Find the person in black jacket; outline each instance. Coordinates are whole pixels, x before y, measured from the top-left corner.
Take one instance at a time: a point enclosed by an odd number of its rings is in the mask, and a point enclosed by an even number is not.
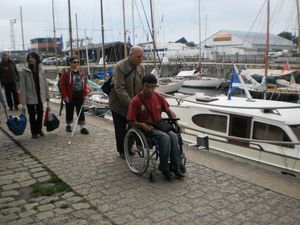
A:
[[[13,110],[13,106],[15,110],[18,110],[17,86],[17,84],[19,76],[15,63],[9,58],[8,52],[3,52],[2,55],[2,61],[0,65],[0,80],[1,84],[4,88],[6,97],[7,104],[10,110]]]

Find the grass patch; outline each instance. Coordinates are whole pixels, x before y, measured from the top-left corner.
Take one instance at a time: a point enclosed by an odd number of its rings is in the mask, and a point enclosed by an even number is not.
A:
[[[72,191],[72,190],[69,185],[68,185],[65,183],[60,179],[59,179],[57,175],[51,172],[50,173],[49,172],[51,179],[45,183],[37,183],[33,185],[32,186],[32,195],[33,197],[46,196],[50,196],[56,193]]]
[[[97,211],[97,207],[96,206],[92,206],[89,208],[95,211]]]

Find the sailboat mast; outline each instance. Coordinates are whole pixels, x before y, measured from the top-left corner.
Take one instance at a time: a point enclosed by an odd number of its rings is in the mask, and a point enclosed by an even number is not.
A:
[[[78,24],[77,13],[75,13],[75,17],[76,29],[76,43],[77,47],[76,45],[77,49],[77,54],[80,60],[80,56],[79,43],[79,39],[78,28]]]
[[[105,67],[106,65],[105,54],[104,38],[104,24],[103,9],[103,2],[104,1],[100,0],[101,16],[101,26],[102,42],[102,52],[103,66],[104,73],[106,69]]]
[[[22,6],[20,6],[20,12],[21,24],[21,28],[22,40],[22,44],[23,50],[25,50],[24,39],[23,23],[22,8]]]
[[[265,77],[267,77],[269,66],[269,39],[270,33],[269,29],[270,25],[270,0],[268,0],[267,3],[267,23],[266,36],[266,40],[265,57],[265,69],[264,73]]]
[[[68,0],[68,11],[69,27],[69,43],[70,49],[69,56],[72,56],[73,52],[72,43],[72,26],[71,17],[71,13],[70,0]]]
[[[202,55],[201,50],[201,11],[200,13],[201,9],[201,3],[200,5],[201,0],[199,0],[198,3],[198,11],[199,15],[198,13],[199,28],[199,35],[198,33],[199,37],[199,67],[201,71],[201,53]]]
[[[298,44],[297,48],[298,46],[298,66],[297,68],[299,72],[300,70],[300,55],[299,57],[300,51],[300,19],[299,4],[299,0],[296,0],[297,16],[298,33],[297,46]]]
[[[54,41],[54,46],[56,59],[55,62],[57,71],[58,71],[58,67],[57,56],[58,58],[57,51],[57,46],[56,31],[55,21],[54,6],[54,0],[52,0],[52,13],[53,25]]]
[[[154,68],[156,68],[156,45],[155,34],[154,21],[153,6],[152,0],[150,0],[150,6],[151,18],[152,32],[153,48],[153,56],[154,64]]]
[[[125,15],[125,0],[122,0],[123,12],[123,24],[124,40],[124,56],[125,58],[128,56],[127,47],[126,34],[126,30]]]
[[[134,12],[134,1],[136,0],[132,0],[132,42],[134,47],[135,45],[135,27]]]

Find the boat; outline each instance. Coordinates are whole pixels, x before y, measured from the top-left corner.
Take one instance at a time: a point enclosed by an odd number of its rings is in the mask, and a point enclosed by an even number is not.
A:
[[[225,80],[224,78],[220,78],[214,77],[203,76],[198,72],[195,70],[188,70],[186,71],[180,71],[176,76],[176,78],[183,80],[183,84],[182,85],[183,87],[196,88],[219,88],[224,82],[225,84]]]
[[[300,105],[292,103],[257,99],[251,102],[245,98],[237,97],[232,97],[229,101],[227,96],[211,97],[204,96],[198,97],[194,95],[178,101],[171,99],[167,99],[172,109],[180,120],[186,131],[196,136],[206,135],[209,142],[209,148],[218,151],[255,161],[261,163],[281,168],[289,171],[300,172],[300,116]]]
[[[171,108],[180,120],[185,132],[198,138],[205,136],[207,137],[207,148],[233,155],[294,172],[300,172],[300,105],[295,103],[258,99],[253,99],[248,90],[241,76],[235,67],[232,77],[238,76],[240,80],[240,84],[244,87],[247,97],[231,97],[232,89],[237,87],[231,82],[227,96],[208,97],[201,94],[197,94],[183,98],[181,93],[180,97],[167,98]]]
[[[180,81],[176,79],[170,77],[166,77],[164,78],[159,78],[158,80],[158,84],[159,86],[155,89],[158,91],[164,93],[173,93],[178,91],[182,86],[184,81]]]
[[[264,74],[264,69],[246,69],[241,72],[241,75],[250,82],[247,86],[249,91],[254,98],[262,99],[264,98],[270,100],[276,100],[280,101],[295,102],[293,103],[299,102],[300,96],[300,85],[295,82],[293,74],[295,74],[297,70],[282,70],[268,69],[266,77]],[[258,76],[262,77],[261,83],[257,82],[253,77]],[[274,80],[273,83],[266,84],[266,78]],[[282,78],[286,76],[291,76],[290,82]]]

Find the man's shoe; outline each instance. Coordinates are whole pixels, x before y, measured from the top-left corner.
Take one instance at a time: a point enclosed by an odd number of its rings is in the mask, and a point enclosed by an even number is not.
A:
[[[45,136],[44,132],[42,131],[40,131],[39,134],[41,136]]]
[[[66,132],[72,132],[71,126],[66,126]]]
[[[185,174],[183,173],[182,172],[180,169],[171,169],[171,173],[172,171],[176,176],[180,178],[185,177]]]
[[[89,134],[89,132],[86,128],[82,128],[80,132],[82,133],[80,134],[85,134],[85,135]]]
[[[37,139],[38,137],[38,135],[36,134],[32,134],[31,137],[33,139]]]
[[[125,154],[123,153],[119,153],[120,158],[125,159]]]
[[[15,110],[19,110],[18,106],[15,106]]]
[[[167,181],[171,181],[172,175],[170,171],[171,170],[164,170],[166,171],[161,171],[163,175]]]
[[[12,111],[13,111],[13,107],[9,107],[9,110]]]

